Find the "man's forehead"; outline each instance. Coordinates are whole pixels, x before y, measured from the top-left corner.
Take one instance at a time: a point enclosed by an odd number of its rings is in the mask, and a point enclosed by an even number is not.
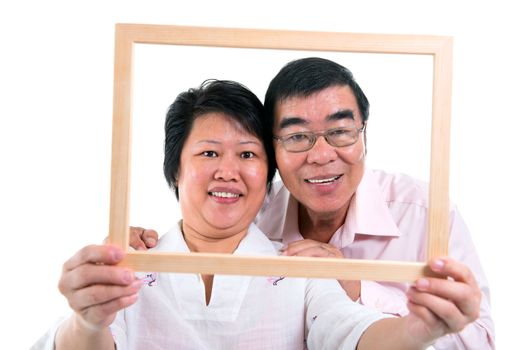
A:
[[[344,109],[352,110],[355,116],[359,114],[359,108],[357,99],[351,87],[344,85],[335,85],[311,93],[303,94],[298,93],[293,95],[281,98],[275,103],[275,110],[276,114],[287,114],[291,112],[305,108],[309,110],[316,109],[323,109],[326,116],[328,115]]]

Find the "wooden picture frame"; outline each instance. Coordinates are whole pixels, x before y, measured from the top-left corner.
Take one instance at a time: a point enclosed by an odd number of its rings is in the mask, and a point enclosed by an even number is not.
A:
[[[287,50],[306,50],[387,54],[428,55],[433,56],[433,83],[431,137],[431,146],[427,258],[447,255],[449,228],[449,148],[451,101],[452,38],[443,36],[364,34],[274,30],[221,28],[131,24],[116,24],[115,44],[114,92],[109,243],[128,249],[131,137],[131,115],[133,48],[135,44],[181,45],[215,47]],[[147,271],[193,273],[304,277],[409,282],[419,277],[433,275],[425,262],[385,261],[319,258],[240,256],[224,254],[190,253],[165,253],[141,251],[129,251],[121,263],[138,271]]]

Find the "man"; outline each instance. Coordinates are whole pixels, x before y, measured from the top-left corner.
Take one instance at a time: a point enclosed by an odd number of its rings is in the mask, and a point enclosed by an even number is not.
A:
[[[416,261],[426,260],[427,186],[408,177],[365,169],[366,145],[365,141],[369,104],[364,94],[347,69],[331,61],[318,58],[307,58],[290,62],[277,74],[268,87],[264,104],[267,119],[273,126],[276,161],[283,183],[276,183],[257,219],[257,224],[271,239],[280,240],[286,245],[285,255]],[[457,210],[452,208],[450,218],[449,258],[434,259],[430,266],[452,278],[446,279],[421,278],[412,287],[426,292],[424,298],[434,298],[437,306],[428,317],[436,317],[444,321],[450,329],[462,332],[442,337],[433,345],[437,349],[483,349],[494,348],[493,323],[490,316],[489,289],[468,231]],[[369,281],[339,281],[351,299],[389,314],[402,315],[408,313],[406,303],[410,294],[410,286],[402,283],[381,283]],[[155,231],[131,228],[131,244],[138,249],[156,244]],[[409,299],[409,303],[416,305],[418,300]]]

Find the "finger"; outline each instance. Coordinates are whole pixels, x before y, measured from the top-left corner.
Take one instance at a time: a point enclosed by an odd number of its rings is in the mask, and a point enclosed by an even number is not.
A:
[[[93,285],[100,284],[125,286],[130,284],[135,280],[135,276],[132,270],[125,267],[106,265],[85,264],[78,267],[74,270],[64,274],[61,279],[60,284],[64,287],[63,290],[72,290],[72,291],[84,288]]]
[[[158,239],[158,234],[155,230],[149,229],[145,229],[142,235],[142,239],[145,243],[145,245],[149,248],[155,247],[157,245]]]
[[[445,323],[451,332],[456,332],[462,330],[469,322],[459,309],[457,308],[455,304],[450,301],[429,293],[419,291],[415,288],[410,288],[407,293],[408,299],[410,302],[426,308],[438,317],[441,321]]]
[[[467,284],[472,285],[477,285],[476,280],[473,274],[469,268],[465,265],[459,262],[447,257],[433,258],[429,263],[431,269],[435,272],[441,275],[446,277],[450,277],[457,281],[461,281]]]
[[[132,225],[129,229],[129,245],[133,248],[137,250],[147,250],[147,248],[141,237],[145,230],[144,228],[138,227],[132,227]]]
[[[282,251],[287,253],[287,255],[293,255],[297,252],[301,250],[313,247],[318,245],[320,242],[308,239],[303,239],[305,240],[299,240],[288,244],[282,248]]]
[[[97,264],[107,264],[112,265],[116,264],[121,261],[124,256],[123,250],[118,247],[110,245],[91,245],[83,248],[74,255],[74,256],[64,263],[63,267],[64,271],[70,271],[76,268],[81,265],[88,263]]]
[[[470,269],[465,265],[450,258],[442,258],[432,259],[430,262],[431,269],[443,276],[452,278],[452,280],[434,279],[427,279],[427,286],[423,285],[421,290],[427,291],[453,301],[461,311],[473,320],[478,317],[482,295],[475,278]]]
[[[297,251],[293,254],[287,254],[293,256],[315,257],[336,258],[338,257],[336,252],[334,250],[318,245],[320,246],[316,246],[308,248],[303,249],[299,251]]]
[[[426,292],[447,300],[454,304],[468,320],[474,320],[479,316],[480,308],[480,304],[482,296],[478,286],[471,286],[465,283],[452,280],[447,280],[435,278],[422,278],[416,281],[415,286],[419,291]]]
[[[143,283],[141,280],[137,279],[128,286],[104,285],[94,285],[77,291],[68,299],[70,307],[74,310],[81,310],[98,305],[107,303],[113,300],[137,293],[140,289]]]
[[[408,317],[412,322],[409,328],[414,330],[413,336],[419,337],[421,333],[420,334],[420,329],[423,329],[428,334],[430,339],[435,339],[435,337],[439,337],[449,332],[447,324],[443,322],[432,312],[427,308],[421,305],[408,301],[407,303],[407,307],[409,311]],[[418,328],[416,325],[417,322],[422,322]]]
[[[99,326],[106,327],[110,325],[113,321],[117,312],[125,308],[130,306],[135,303],[138,297],[138,293],[137,293],[121,297],[110,301],[106,303],[87,308],[79,312],[84,320],[92,324],[95,324]]]
[[[414,302],[408,300],[407,305],[410,314],[416,315],[419,318],[427,325],[430,327],[441,322],[446,329],[447,325],[441,321],[439,319],[433,312],[427,308]]]
[[[283,251],[283,255],[292,256],[300,256],[323,257],[343,257],[343,256],[339,249],[329,244],[307,239],[290,243]]]

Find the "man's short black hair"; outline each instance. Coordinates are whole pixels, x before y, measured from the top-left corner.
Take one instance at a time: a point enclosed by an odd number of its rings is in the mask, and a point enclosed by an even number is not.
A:
[[[355,80],[351,71],[341,65],[330,60],[316,57],[311,57],[292,61],[285,65],[271,81],[267,90],[264,103],[266,118],[273,128],[275,120],[275,108],[277,104],[289,98],[296,97],[306,97],[325,89],[334,86],[349,86],[356,98],[362,122],[366,124],[369,114],[369,102],[362,90]]]

